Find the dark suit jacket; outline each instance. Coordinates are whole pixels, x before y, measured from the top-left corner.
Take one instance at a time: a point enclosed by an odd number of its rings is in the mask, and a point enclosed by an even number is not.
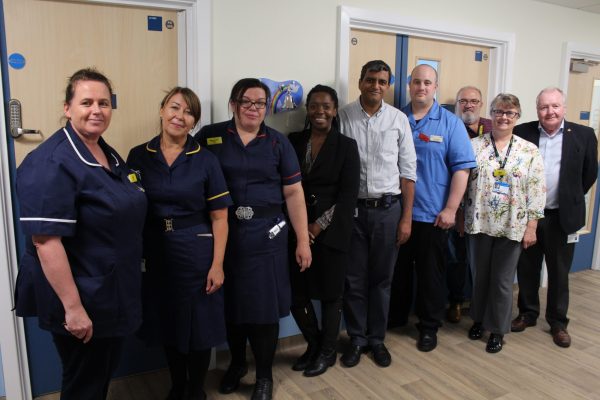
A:
[[[355,140],[342,135],[336,130],[332,128],[325,141],[310,172],[306,175],[304,163],[307,145],[310,137],[310,130],[292,133],[288,137],[294,148],[302,168],[302,184],[307,201],[308,219],[309,223],[313,222],[335,203],[336,205],[332,223],[317,236],[317,241],[341,251],[348,251],[352,232],[354,211],[359,188],[360,162],[357,145]],[[313,206],[311,200],[311,194],[317,200]]]
[[[593,129],[589,127],[565,121],[564,124],[561,163],[559,181],[559,217],[561,226],[566,233],[573,233],[585,225],[585,201],[584,196],[596,180],[598,172],[597,146],[597,139]],[[516,126],[514,130],[515,134],[539,146],[540,133],[538,129],[539,121],[533,121]]]

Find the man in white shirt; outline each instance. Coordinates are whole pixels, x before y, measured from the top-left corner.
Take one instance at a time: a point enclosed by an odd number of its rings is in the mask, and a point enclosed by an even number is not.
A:
[[[363,66],[359,80],[360,98],[339,111],[342,133],[357,141],[361,163],[359,192],[354,222],[350,259],[346,276],[346,290],[344,296],[344,314],[351,345],[341,358],[341,363],[350,368],[358,364],[361,354],[370,350],[377,365],[387,367],[391,362],[391,356],[383,343],[387,324],[392,275],[400,244],[405,243],[410,236],[412,223],[412,208],[416,175],[416,156],[410,126],[405,114],[383,101],[384,95],[390,87],[391,71],[389,66],[381,60],[373,60]]]

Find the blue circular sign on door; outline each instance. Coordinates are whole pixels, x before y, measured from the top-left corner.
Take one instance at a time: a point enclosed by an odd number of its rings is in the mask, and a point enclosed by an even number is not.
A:
[[[8,58],[8,62],[11,67],[15,69],[23,69],[26,63],[25,57],[22,54],[18,53],[11,53]]]

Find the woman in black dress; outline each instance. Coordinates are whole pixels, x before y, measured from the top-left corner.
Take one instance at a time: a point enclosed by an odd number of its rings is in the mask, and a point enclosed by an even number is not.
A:
[[[358,193],[360,161],[356,141],[340,134],[337,116],[338,100],[336,91],[328,86],[316,85],[307,96],[307,119],[304,131],[289,134],[289,139],[295,150],[302,169],[302,182],[307,206],[309,235],[312,243],[313,264],[311,268],[302,272],[297,268],[291,268],[292,296],[292,313],[308,344],[307,350],[291,367],[309,377],[322,374],[337,361],[335,347],[339,329],[345,273],[353,222],[353,214]],[[321,300],[322,322],[320,332],[311,299]]]

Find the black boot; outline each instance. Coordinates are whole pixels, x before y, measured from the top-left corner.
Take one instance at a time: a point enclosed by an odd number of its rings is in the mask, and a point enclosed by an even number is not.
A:
[[[304,370],[303,375],[307,377],[314,377],[322,374],[327,371],[328,368],[336,364],[337,354],[335,349],[322,349],[319,353],[314,361]]]
[[[303,371],[314,360],[318,353],[319,349],[319,334],[318,324],[312,302],[308,301],[303,307],[292,307],[291,312],[304,337],[308,344],[307,348],[304,354],[298,358],[292,367],[293,370],[298,371]]]

